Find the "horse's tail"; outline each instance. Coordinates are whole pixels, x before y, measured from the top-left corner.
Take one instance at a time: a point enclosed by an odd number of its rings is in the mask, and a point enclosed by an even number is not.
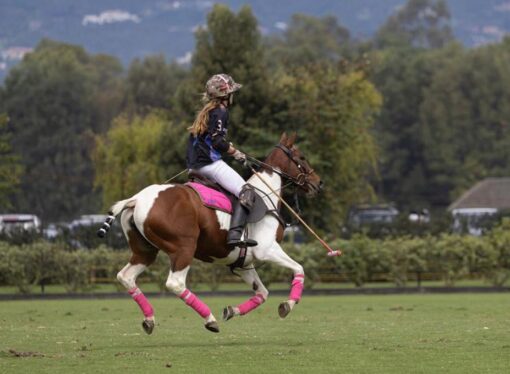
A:
[[[100,238],[104,238],[108,232],[116,217],[119,214],[124,210],[128,208],[132,208],[136,205],[136,200],[133,196],[131,198],[123,200],[117,202],[113,205],[108,213],[108,216],[103,223],[101,227],[97,232],[97,234]]]

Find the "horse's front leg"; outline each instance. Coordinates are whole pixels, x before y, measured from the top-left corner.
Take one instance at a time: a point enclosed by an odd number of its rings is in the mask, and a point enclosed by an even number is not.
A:
[[[178,271],[170,271],[166,284],[166,287],[175,294],[202,317],[205,321],[205,328],[213,332],[219,333],[219,327],[216,320],[209,307],[194,294],[190,290],[186,288],[186,278],[190,267],[189,265]]]
[[[275,241],[268,249],[257,254],[258,260],[267,261],[292,270],[294,275],[288,300],[287,300],[279,305],[278,312],[281,318],[285,318],[299,301],[301,298],[304,286],[304,280],[305,276],[303,267],[287,255],[283,250],[279,244]]]
[[[223,319],[226,321],[234,317],[235,316],[244,315],[255,309],[267,300],[269,292],[263,284],[258,275],[254,267],[249,269],[240,271],[240,276],[247,284],[251,286],[255,294],[255,295],[248,300],[242,303],[235,307],[231,306],[225,307],[223,311]]]

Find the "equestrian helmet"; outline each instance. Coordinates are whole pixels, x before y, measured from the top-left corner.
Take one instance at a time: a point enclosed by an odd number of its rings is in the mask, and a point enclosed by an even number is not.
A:
[[[230,94],[239,90],[243,86],[240,84],[235,82],[232,77],[226,74],[216,74],[209,79],[206,84],[206,94],[209,99],[220,98],[226,97]]]

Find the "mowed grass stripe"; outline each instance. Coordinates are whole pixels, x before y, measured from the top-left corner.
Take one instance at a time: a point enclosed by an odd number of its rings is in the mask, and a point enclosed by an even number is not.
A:
[[[247,316],[220,323],[221,334],[213,334],[205,329],[201,319],[179,300],[170,298],[152,299],[156,312],[157,325],[153,335],[146,336],[141,329],[141,314],[132,300],[18,301],[0,303],[0,373],[239,373],[502,373],[510,373],[510,294],[455,294],[451,295],[418,295],[305,297],[285,321],[278,318],[277,309],[280,298],[276,296]],[[240,297],[220,298],[205,298],[219,320],[223,306],[236,304],[244,300]]]

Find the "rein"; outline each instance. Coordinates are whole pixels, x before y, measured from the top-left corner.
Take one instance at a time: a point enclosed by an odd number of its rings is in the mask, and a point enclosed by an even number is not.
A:
[[[300,187],[304,186],[307,182],[307,177],[315,171],[312,169],[305,171],[303,166],[293,155],[291,150],[287,147],[281,144],[279,144],[274,147],[281,149],[285,154],[297,167],[300,172],[296,177],[292,176],[273,167],[273,166],[261,161],[250,155],[246,154],[246,157],[253,163],[259,166],[266,168],[279,175],[283,178],[288,180],[292,183]],[[288,185],[287,183],[282,189]]]

